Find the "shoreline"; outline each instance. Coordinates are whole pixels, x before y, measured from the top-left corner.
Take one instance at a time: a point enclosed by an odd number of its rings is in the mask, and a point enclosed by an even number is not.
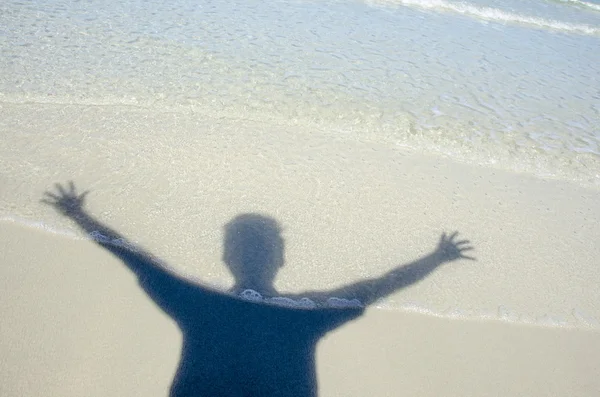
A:
[[[321,395],[397,395],[399,389],[411,395],[595,395],[600,386],[596,380],[600,350],[600,270],[597,265],[600,249],[594,242],[600,234],[600,191],[562,181],[542,180],[526,175],[455,163],[442,158],[406,152],[379,143],[355,141],[313,131],[219,120],[208,123],[190,116],[92,109],[78,113],[46,111],[14,118],[0,162],[0,252],[4,253],[0,281],[5,297],[0,313],[8,326],[2,328],[2,395],[45,394],[50,396],[167,395],[179,358],[182,335],[175,323],[144,294],[134,274],[78,231],[72,223],[39,201],[54,184],[74,180],[79,193],[90,189],[85,209],[136,245],[147,249],[181,277],[223,289],[231,288],[234,279],[223,262],[225,225],[240,214],[265,213],[280,227],[285,243],[285,264],[277,274],[273,289],[291,295],[309,291],[331,291],[365,279],[372,279],[431,254],[443,233],[459,232],[459,238],[471,240],[477,262],[461,260],[442,266],[418,283],[391,293],[386,300],[367,309],[365,315],[323,338],[318,346],[316,360]],[[507,322],[469,319],[468,315],[503,317]],[[45,231],[17,224],[22,221],[49,228]],[[406,312],[407,307],[429,311],[429,315]],[[83,239],[51,234],[54,229]]]
[[[19,123],[23,118],[35,114],[31,121],[35,122],[48,119],[56,119],[58,125],[63,123],[55,117],[57,113],[65,117],[67,112],[84,115],[78,121],[88,125],[97,121],[107,120],[110,124],[117,119],[137,123],[136,119],[166,125],[180,122],[204,132],[211,129],[199,123],[213,124],[224,130],[235,131],[253,137],[266,133],[274,134],[279,130],[293,131],[308,137],[316,136],[334,142],[358,143],[376,146],[384,146],[401,155],[428,157],[463,166],[488,169],[551,182],[568,183],[587,189],[600,191],[600,155],[586,151],[551,150],[547,147],[539,147],[534,143],[518,145],[484,137],[452,136],[444,137],[443,130],[422,130],[408,114],[391,125],[356,124],[350,120],[296,118],[264,112],[250,113],[238,116],[240,109],[230,109],[218,111],[209,106],[191,107],[158,105],[152,102],[143,104],[113,102],[99,103],[95,101],[74,103],[45,101],[41,98],[29,101],[0,101],[0,113],[7,121],[8,132],[22,127]],[[42,124],[30,125],[28,129],[41,129]],[[473,126],[463,126],[469,132]]]
[[[456,320],[470,322],[488,322],[502,324],[567,330],[600,331],[600,321],[598,317],[587,316],[576,308],[572,309],[568,320],[557,318],[547,314],[536,316],[514,312],[502,305],[496,308],[474,309],[455,307],[449,307],[442,311],[433,309],[425,304],[409,300],[399,299],[400,293],[397,297],[384,298],[373,304],[373,308],[385,312],[397,312],[448,320]],[[24,223],[4,217],[0,219],[0,234],[11,234],[10,230],[21,230],[30,232],[34,234],[40,233],[47,234],[50,239],[56,238],[77,243],[92,243],[98,239],[94,236],[88,235],[79,235],[75,232],[52,230],[39,223]],[[301,301],[287,301],[288,297],[284,295],[259,298],[257,302],[271,305],[300,308],[305,307],[309,310],[313,307],[325,308],[329,306],[334,307],[365,307],[361,302],[355,299],[349,300],[332,296],[328,298],[341,301],[330,303],[324,301],[319,303],[307,302],[303,305]],[[251,301],[256,298],[233,294],[223,280],[216,281],[200,277],[189,277],[180,272],[181,268],[165,265],[168,270],[182,277],[188,278],[193,282],[220,293]],[[247,289],[249,296],[261,294],[251,289]],[[303,296],[296,296],[292,299],[300,300]]]
[[[2,155],[0,205],[0,214],[82,236],[69,221],[39,201],[45,191],[53,190],[53,184],[73,180],[80,191],[89,190],[88,211],[138,245],[148,249],[183,276],[228,288],[233,280],[222,264],[223,225],[240,213],[262,213],[274,219],[284,229],[286,264],[277,275],[276,288],[285,293],[327,289],[383,274],[396,266],[416,260],[432,251],[443,232],[459,231],[459,238],[471,240],[478,262],[462,261],[440,268],[426,280],[391,297],[383,304],[398,308],[409,304],[436,313],[468,312],[531,322],[577,325],[573,310],[581,313],[582,324],[596,326],[600,317],[600,271],[595,267],[600,248],[592,243],[600,233],[600,191],[565,182],[542,180],[526,175],[455,163],[442,158],[402,152],[382,144],[352,141],[313,131],[263,125],[243,126],[222,120],[207,124],[192,117],[155,115],[92,109],[81,114],[53,113],[43,130],[37,118],[13,131],[7,138],[12,144]]]
[[[0,347],[5,359],[0,366],[3,396],[16,396],[43,393],[48,396],[167,395],[180,354],[181,334],[172,320],[146,297],[134,277],[120,262],[88,241],[74,241],[20,227],[0,225],[0,245],[4,257],[2,288],[10,303],[0,306],[5,325],[0,331]],[[326,335],[318,344],[316,355],[319,396],[363,396],[367,393],[379,396],[392,396],[400,392],[416,396],[504,395],[557,396],[571,395],[594,396],[600,385],[595,375],[600,369],[600,330],[551,328],[518,324],[458,319],[442,319],[426,315],[370,308],[362,317]]]

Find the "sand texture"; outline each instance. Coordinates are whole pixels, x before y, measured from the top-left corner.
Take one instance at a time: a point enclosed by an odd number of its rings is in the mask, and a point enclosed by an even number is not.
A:
[[[120,262],[88,242],[77,242],[21,227],[3,224],[0,230],[2,257],[2,305],[1,350],[3,358],[0,370],[2,396],[44,395],[49,396],[104,396],[108,395],[167,396],[180,356],[181,334],[172,320],[144,295],[133,276],[125,270]],[[363,396],[367,394],[379,396],[473,396],[482,395],[505,396],[595,396],[600,388],[597,374],[600,370],[600,334],[594,330],[577,330],[502,323],[438,318],[423,315],[369,308],[362,317],[325,336],[318,344],[316,362],[320,396]]]
[[[253,342],[242,356],[281,376],[269,384],[312,382],[301,378],[315,368],[319,396],[464,396],[469,395],[596,396],[600,390],[600,300],[599,191],[571,183],[461,164],[396,147],[392,143],[293,126],[277,126],[223,119],[206,119],[187,113],[159,113],[124,107],[3,104],[0,110],[5,145],[0,146],[0,243],[2,302],[0,394],[4,396],[44,395],[49,396],[168,395],[180,364],[194,361],[180,355],[201,347],[182,344],[188,335],[212,335],[212,346],[243,345],[244,337]],[[347,287],[371,280],[385,282],[385,292],[372,299],[359,295],[367,307],[327,310],[311,314],[252,303],[224,301],[216,291],[241,287],[227,265],[227,225],[242,214],[259,213],[273,221],[283,239],[273,251],[282,257],[269,282],[260,286],[264,296],[313,297],[324,302],[329,295],[343,297]],[[73,180],[78,193],[89,190],[84,209],[102,227],[109,227],[129,244],[152,253],[158,282],[123,252],[92,241],[89,232],[41,201],[46,190],[60,196],[53,184]],[[180,316],[179,307],[161,299],[162,269],[168,269],[168,277],[193,292],[199,284],[212,309],[209,317]],[[476,261],[461,259],[429,266],[443,231],[470,240]],[[282,359],[271,345],[260,345],[263,333],[304,360],[305,369]],[[305,328],[312,332],[315,350],[302,349],[274,329],[291,333]],[[234,379],[237,371],[232,354],[213,358],[222,367],[217,379]],[[394,271],[411,262],[429,270],[393,279]],[[208,321],[201,334],[184,325],[199,321]],[[260,382],[275,378],[243,371],[242,375]],[[213,327],[216,321],[227,322],[227,333]]]

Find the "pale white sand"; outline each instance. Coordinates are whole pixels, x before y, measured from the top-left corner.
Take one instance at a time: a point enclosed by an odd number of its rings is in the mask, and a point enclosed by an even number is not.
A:
[[[512,396],[593,396],[598,394],[600,383],[597,375],[600,370],[600,334],[596,331],[569,330],[471,321],[449,320],[411,314],[383,312],[379,310],[370,310],[364,317],[328,337],[322,344],[318,354],[322,395],[327,396]]]
[[[0,232],[2,300],[1,309],[1,395],[166,395],[178,361],[181,336],[175,324],[142,293],[133,274],[92,242],[77,240],[81,235],[71,223],[38,201],[53,183],[73,179],[81,189],[91,189],[87,208],[97,217],[157,255],[183,276],[227,288],[233,281],[221,261],[223,225],[240,212],[265,212],[282,224],[286,241],[286,264],[275,281],[278,291],[326,290],[368,277],[375,277],[432,251],[442,231],[457,230],[474,244],[477,262],[459,261],[446,265],[418,284],[394,294],[358,319],[326,337],[320,344],[317,361],[321,395],[451,395],[597,395],[600,340],[600,247],[596,242],[600,232],[600,192],[567,182],[542,180],[492,169],[469,166],[393,148],[390,143],[291,126],[276,127],[233,120],[204,120],[194,115],[175,113],[154,114],[130,108],[3,104],[0,110],[5,145],[0,147]]]
[[[3,261],[1,283],[3,294],[1,309],[2,323],[0,330],[0,393],[4,396],[105,396],[109,395],[166,396],[179,358],[181,335],[171,320],[144,296],[133,276],[115,259],[88,242],[76,242],[18,226],[2,224],[0,228],[0,245]],[[600,387],[600,333],[596,330],[561,329],[503,323],[434,318],[429,316],[370,308],[364,316],[325,337],[318,346],[317,367],[321,396],[478,396],[482,395],[503,396],[596,396]]]

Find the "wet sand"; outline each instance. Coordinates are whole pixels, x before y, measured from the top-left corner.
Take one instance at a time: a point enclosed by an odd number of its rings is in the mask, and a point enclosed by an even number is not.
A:
[[[144,295],[133,276],[118,261],[89,242],[75,242],[43,232],[3,223],[0,229],[0,238],[3,260],[1,283],[3,289],[1,343],[3,360],[1,365],[2,395],[91,396],[121,395],[144,396],[167,396],[180,355],[181,334],[173,321]],[[320,396],[396,396],[401,395],[424,396],[507,395],[560,396],[569,395],[594,396],[600,388],[597,374],[600,370],[600,333],[596,330],[549,328],[501,322],[438,318],[419,314],[371,308],[360,318],[325,336],[318,345],[316,360]]]
[[[442,232],[458,231],[473,244],[476,261],[459,260],[440,267],[419,282],[396,291],[366,309],[362,315],[320,338],[316,351],[316,367],[320,396],[474,395],[595,396],[600,388],[598,381],[600,338],[600,272],[598,268],[600,223],[599,191],[571,183],[461,164],[398,148],[363,137],[356,141],[319,131],[228,120],[207,120],[181,113],[158,114],[130,108],[39,105],[3,105],[1,110],[6,145],[0,149],[0,234],[2,305],[0,394],[8,396],[167,395],[180,360],[182,335],[176,323],[147,297],[136,277],[121,261],[90,240],[70,221],[39,201],[54,183],[73,180],[80,191],[91,189],[85,206],[91,214],[161,259],[180,277],[214,288],[230,288],[234,281],[223,261],[223,226],[238,214],[253,212],[268,214],[281,225],[285,242],[285,266],[280,269],[273,287],[279,292],[301,295],[305,291],[329,291],[361,280],[377,278],[434,250]]]

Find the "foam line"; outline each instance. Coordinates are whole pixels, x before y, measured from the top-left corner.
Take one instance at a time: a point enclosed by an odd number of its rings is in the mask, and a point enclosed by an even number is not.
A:
[[[600,320],[576,308],[572,309],[568,318],[556,316],[550,313],[539,315],[524,315],[502,305],[491,311],[453,307],[442,311],[433,309],[421,303],[409,302],[400,303],[387,300],[382,300],[374,306],[379,309],[411,312],[440,318],[493,321],[499,321],[508,323],[525,324],[546,327],[569,328],[600,328]],[[250,288],[240,293],[239,297],[246,300],[280,306],[297,308],[310,309],[319,307],[340,308],[350,308],[365,307],[362,303],[356,299],[351,300],[335,297],[330,297],[322,304],[318,304],[309,298],[293,299],[286,297],[264,297],[258,292]],[[74,240],[91,240],[126,248],[136,252],[136,247],[128,242],[116,239],[112,240],[96,231],[86,236],[81,236],[69,230],[52,227],[39,221],[32,221],[12,216],[0,216],[0,222],[14,223],[60,236],[70,238]],[[211,280],[195,280],[201,284],[211,284]],[[215,284],[213,288],[226,292],[226,288]],[[168,270],[177,273],[177,270],[163,263]]]
[[[451,12],[486,21],[505,23],[523,24],[537,28],[559,31],[569,33],[594,36],[600,34],[600,28],[584,24],[574,24],[548,19],[537,17],[518,14],[488,7],[481,7],[462,2],[451,2],[444,0],[367,0],[367,3],[374,5],[397,5],[441,12]],[[580,3],[576,0],[571,0],[574,2]],[[592,5],[594,10],[596,6]]]
[[[563,3],[572,4],[583,7],[595,10],[596,11],[600,11],[600,5],[587,2],[579,0],[558,0]]]
[[[66,229],[60,229],[46,224],[40,221],[33,221],[13,216],[7,215],[2,215],[0,218],[0,222],[11,223],[16,224],[30,228],[44,231],[58,236],[65,237],[76,240],[85,240],[86,238],[81,236],[74,232],[70,230]]]
[[[437,311],[429,308],[422,304],[412,302],[408,302],[398,305],[397,303],[382,301],[375,306],[379,309],[388,310],[400,310],[439,318],[452,319],[495,321],[510,323],[531,325],[544,327],[561,328],[596,328],[600,327],[600,321],[576,308],[572,308],[569,318],[560,317],[549,313],[541,315],[533,316],[522,314],[501,305],[495,311],[469,310],[453,307],[443,311]]]

